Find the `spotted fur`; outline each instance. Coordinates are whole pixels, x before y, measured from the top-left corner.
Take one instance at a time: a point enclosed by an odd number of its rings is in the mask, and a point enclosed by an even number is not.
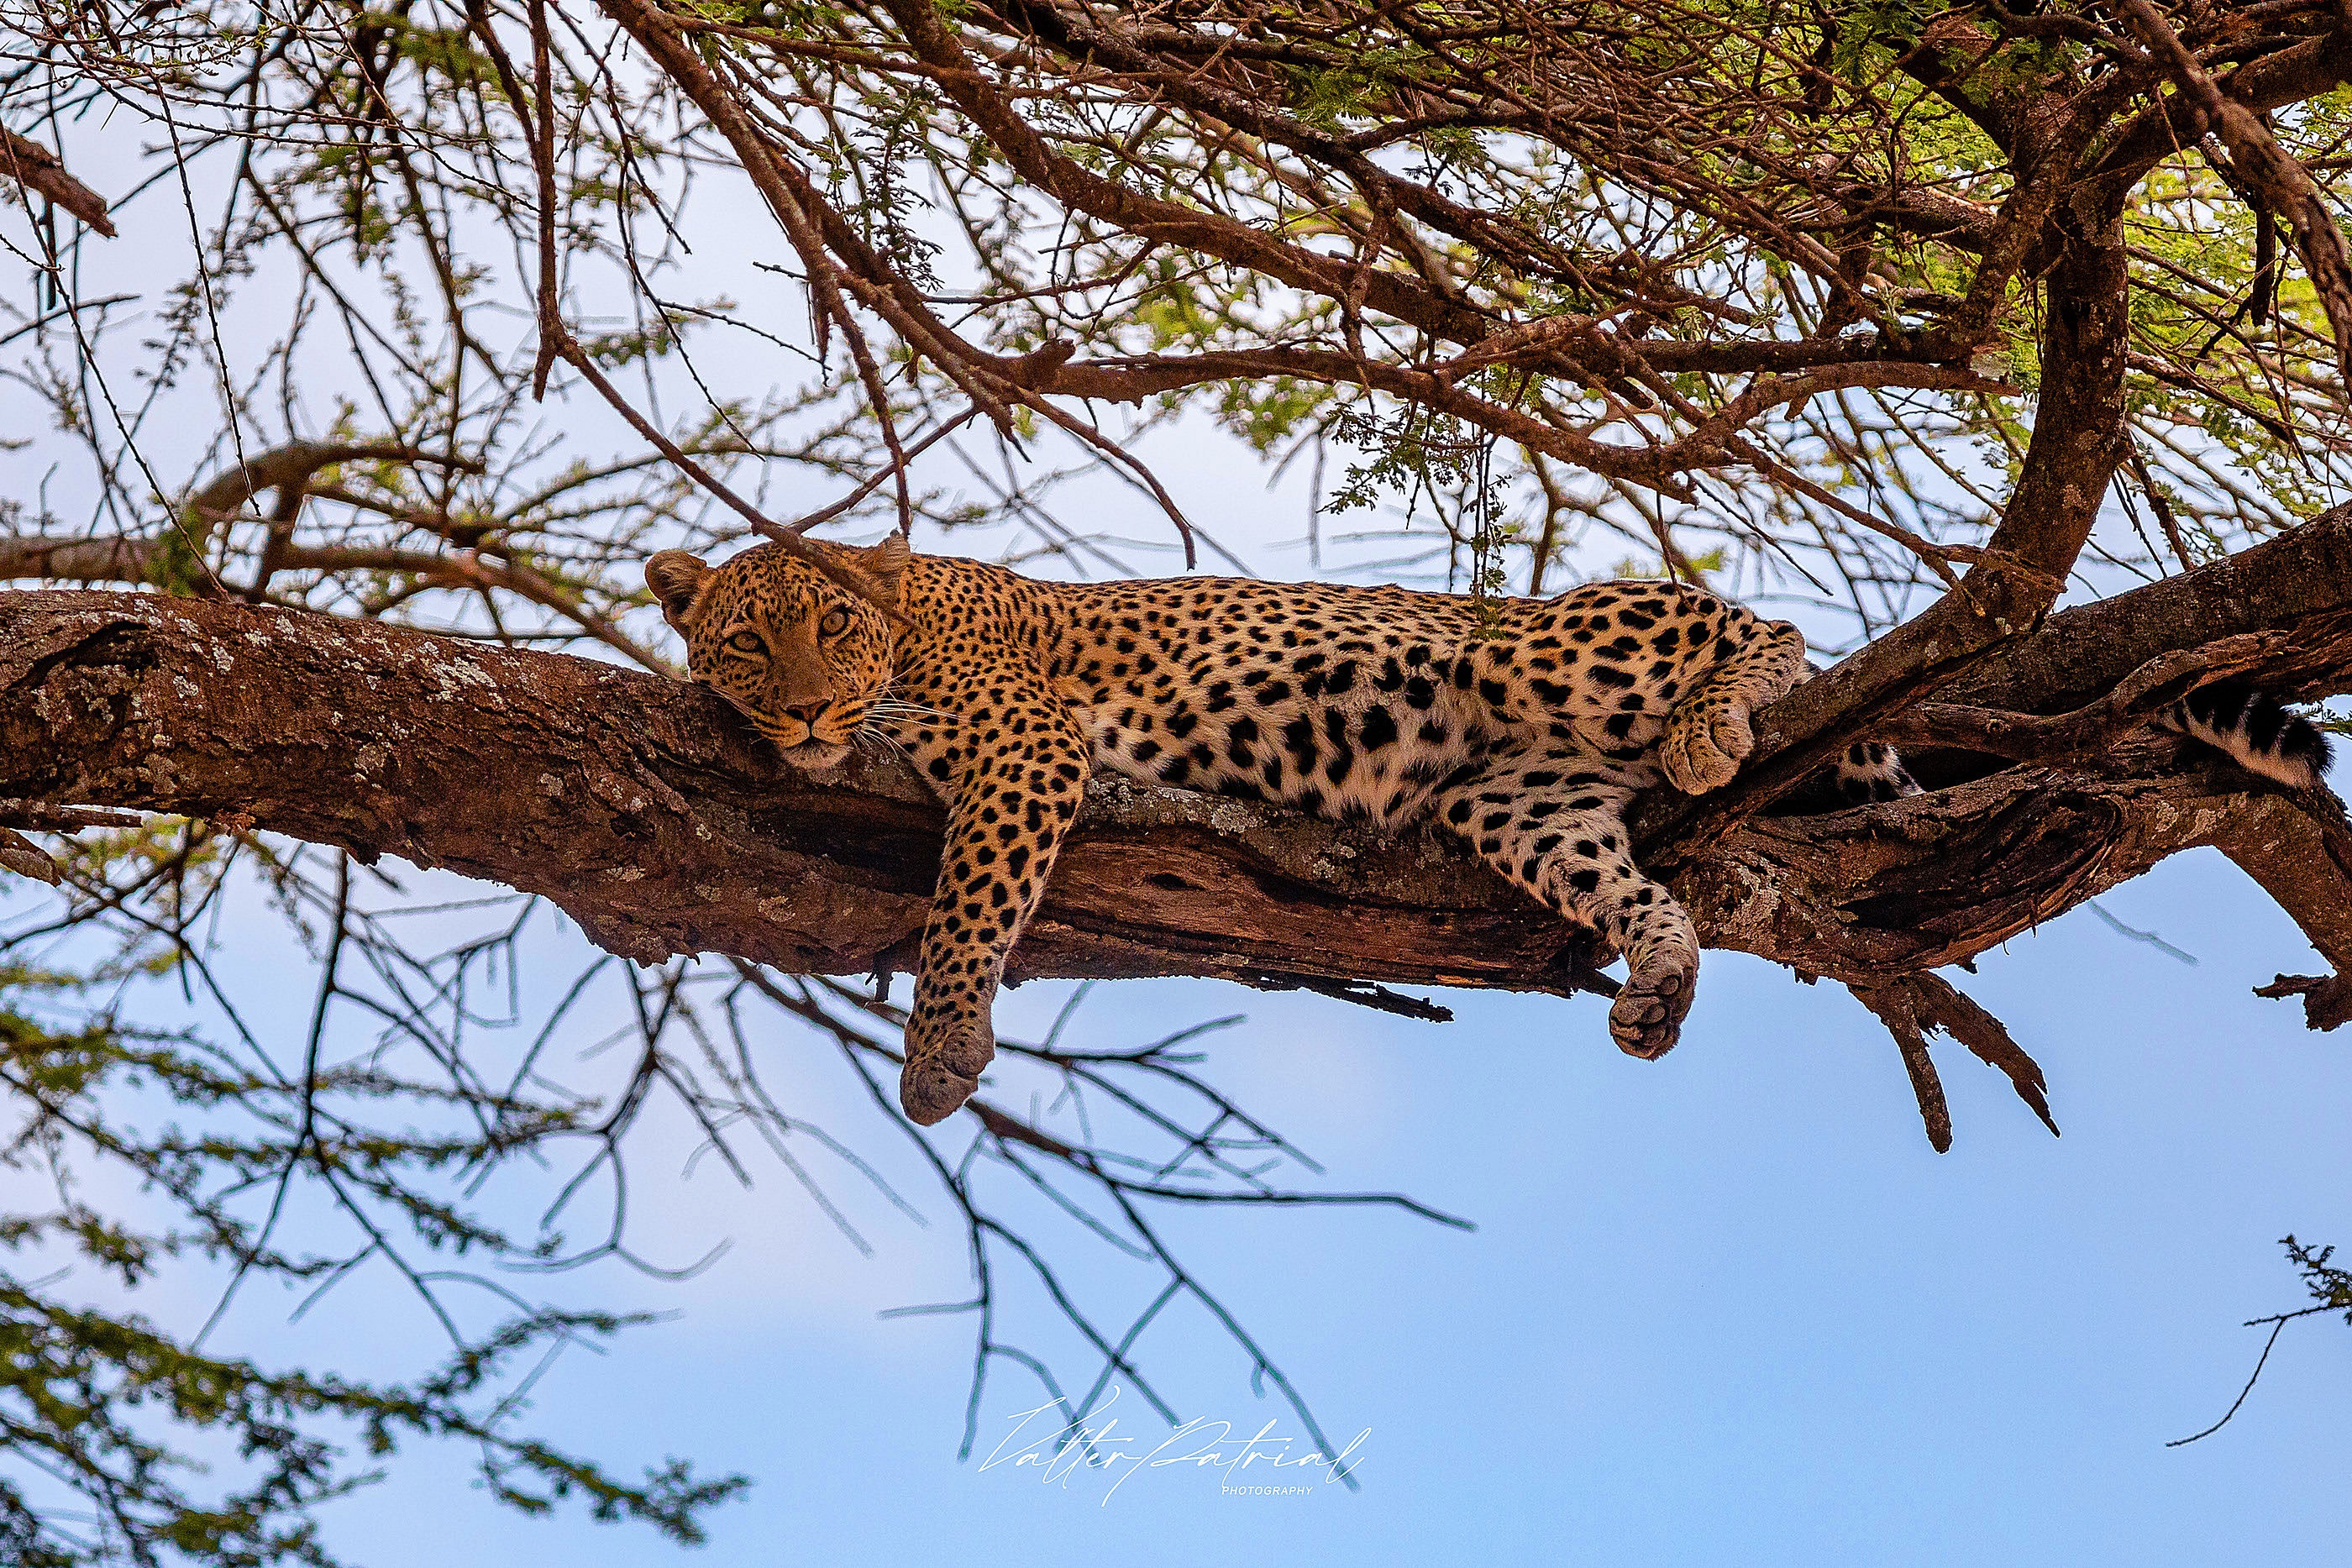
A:
[[[922,947],[901,1092],[908,1115],[929,1124],[961,1104],[993,1054],[991,1008],[1008,952],[1034,908],[1094,772],[1267,800],[1392,831],[1427,821],[1454,834],[1518,886],[1623,955],[1630,973],[1610,1012],[1610,1032],[1628,1053],[1653,1059],[1673,1046],[1692,998],[1699,953],[1689,916],[1634,864],[1623,813],[1634,792],[1662,782],[1693,795],[1727,784],[1754,745],[1749,716],[1806,674],[1801,634],[1704,591],[1654,580],[1591,583],[1548,601],[1492,601],[1408,590],[1200,578],[1091,585],[1050,584],[967,560],[913,556],[896,538],[870,552],[824,547],[872,580],[899,623],[774,545],[757,547],[714,569],[677,550],[649,559],[646,578],[688,645],[693,676],[719,691],[794,760],[828,767],[862,734],[898,745],[950,806],[946,849]],[[1861,744],[1839,761],[1835,787],[1850,800],[1916,789],[1886,748]]]
[[[2318,789],[2329,765],[2331,749],[2326,736],[2309,721],[2287,712],[2274,698],[2236,682],[2221,681],[2200,688],[2157,715],[2156,723],[2220,748],[2248,769],[2296,789]]]

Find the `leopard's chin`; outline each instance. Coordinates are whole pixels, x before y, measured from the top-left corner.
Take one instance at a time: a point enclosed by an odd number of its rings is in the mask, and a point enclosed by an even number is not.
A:
[[[795,746],[780,747],[780,754],[785,761],[802,771],[812,773],[828,773],[837,768],[847,758],[851,749],[848,746],[812,738]]]

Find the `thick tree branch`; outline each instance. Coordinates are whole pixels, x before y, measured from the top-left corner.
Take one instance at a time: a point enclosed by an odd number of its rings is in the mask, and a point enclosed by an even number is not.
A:
[[[2082,707],[2109,694],[2127,674],[2174,651],[2257,632],[2294,632],[2305,653],[2278,656],[2262,667],[2261,680],[2273,692],[2293,699],[2341,692],[2342,666],[2334,642],[2352,622],[2352,505],[2328,511],[2258,546],[2159,583],[2055,614],[2033,636],[2014,641],[1991,653],[1942,693],[1950,702],[2029,713],[2053,714]]]
[[[755,747],[719,703],[696,690],[569,657],[492,649],[394,630],[220,603],[86,592],[0,595],[0,800],[186,812],[449,869],[550,896],[608,949],[643,959],[712,950],[806,972],[856,973],[907,965],[931,890],[940,813],[919,784],[894,766],[862,766],[835,784],[798,777]],[[1907,801],[1822,817],[1748,820],[1679,862],[1675,882],[1709,945],[1743,949],[1804,972],[1869,984],[1969,958],[2187,848],[2218,842],[2238,853],[2339,965],[2347,945],[2325,912],[2352,905],[2352,854],[2313,858],[2299,843],[2301,810],[2218,762],[2183,774],[2163,766],[2179,747],[2169,737],[2120,747],[2095,768],[2011,769]],[[1114,782],[1098,787],[1042,914],[1014,956],[1018,977],[1195,974],[1328,990],[1339,980],[1568,991],[1593,986],[1583,940],[1436,841],[1395,841],[1239,801]],[[2245,669],[2328,689],[2352,688],[2352,618],[2316,604]],[[2195,601],[2195,573],[2114,601],[2159,621]],[[2081,676],[2095,681],[2103,650],[2090,649]],[[1973,695],[2002,706],[1997,684]]]
[[[35,580],[88,583],[142,583],[149,580],[163,548],[158,539],[116,537],[79,539],[32,535],[0,538],[0,580]]]
[[[857,973],[906,965],[929,904],[942,814],[924,789],[898,767],[857,767],[839,787],[817,785],[772,759],[718,702],[697,689],[569,657],[499,650],[379,627],[214,602],[91,592],[0,595],[0,800],[100,804],[226,818],[372,856],[390,853],[551,896],[607,949],[648,961],[676,952],[719,951],[802,972]],[[1320,988],[1349,979],[1575,989],[1582,942],[1482,870],[1427,845],[1408,848],[1232,800],[1113,784],[1097,789],[1086,832],[1066,855],[1054,894],[1015,956],[1016,976],[1203,974]]]
[[[1902,746],[1909,755],[1921,747],[1951,748],[2019,761],[2060,762],[2105,750],[2159,709],[2203,684],[2273,664],[2286,643],[2276,634],[2255,632],[2164,654],[2136,670],[2101,699],[2068,713],[2048,716],[1931,702],[1917,705],[1877,727],[1875,737]]]
[[[2128,335],[2128,302],[2119,209],[2088,205],[2077,192],[2053,208],[2051,218],[2067,236],[2048,280],[2042,361],[2042,392],[2021,478],[1981,558],[1958,586],[1922,615],[1872,643],[1821,680],[1807,682],[1762,716],[1756,754],[1729,789],[1682,809],[1652,830],[1653,840],[1674,840],[1669,853],[1700,853],[1752,812],[1767,807],[1869,728],[2033,630],[2057,599],[2087,538],[2123,451],[2123,392]]]

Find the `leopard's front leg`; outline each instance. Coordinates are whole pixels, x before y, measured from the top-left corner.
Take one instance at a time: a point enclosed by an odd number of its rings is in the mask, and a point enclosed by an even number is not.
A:
[[[992,1007],[1010,950],[1039,903],[1058,850],[1079,810],[1088,772],[1088,752],[1078,728],[1041,675],[1004,650],[981,645],[937,650],[925,664],[946,674],[919,684],[912,694],[940,711],[940,721],[908,737],[908,754],[950,805],[945,841],[932,907],[925,928],[901,1080],[901,1103],[911,1120],[928,1126],[961,1106],[995,1053]]]
[[[1628,961],[1628,978],[1610,1009],[1610,1031],[1622,1051],[1651,1060],[1672,1049],[1694,998],[1699,951],[1692,922],[1668,890],[1643,875],[1633,862],[1622,812],[1635,791],[1609,763],[1576,749],[1541,747],[1509,750],[1490,758],[1478,775],[1451,785],[1437,799],[1439,820],[1453,832],[1468,841],[1495,869],[1574,923],[1591,926]]]

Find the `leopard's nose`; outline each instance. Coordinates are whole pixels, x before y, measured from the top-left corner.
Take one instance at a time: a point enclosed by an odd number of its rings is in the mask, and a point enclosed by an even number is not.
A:
[[[830,705],[829,699],[807,703],[785,706],[782,710],[784,714],[795,718],[813,728],[816,721]]]

